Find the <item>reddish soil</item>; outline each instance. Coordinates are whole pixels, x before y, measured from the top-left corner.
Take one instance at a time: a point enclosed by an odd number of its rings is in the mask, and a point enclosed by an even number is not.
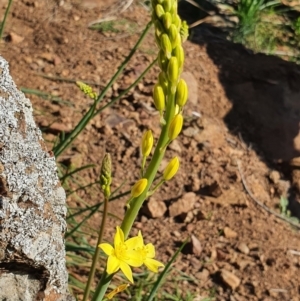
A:
[[[198,301],[209,295],[213,300],[300,301],[300,250],[299,229],[280,219],[257,204],[257,200],[274,212],[280,214],[279,201],[281,196],[288,197],[293,215],[300,217],[298,198],[300,183],[300,142],[299,129],[300,107],[300,67],[276,57],[253,53],[239,45],[234,45],[214,33],[210,27],[202,25],[193,29],[192,40],[185,43],[186,59],[184,75],[190,87],[190,94],[183,132],[177,141],[172,144],[163,165],[175,154],[181,158],[181,168],[179,174],[156,193],[144,207],[135,225],[133,233],[141,228],[146,241],[150,241],[156,246],[158,259],[166,263],[185,239],[192,236],[194,243],[187,246],[179,256],[162,290],[171,292],[175,282],[185,301],[187,289],[194,293]],[[11,73],[18,86],[44,91],[69,101],[71,105],[42,99],[28,94],[33,104],[36,122],[40,125],[50,150],[60,130],[68,132],[75,126],[92,102],[80,92],[74,83],[66,80],[80,80],[96,83],[92,87],[102,89],[134,45],[151,14],[137,1],[118,19],[124,20],[119,32],[99,32],[88,29],[87,25],[98,18],[113,1],[90,0],[76,1],[57,1],[19,0],[13,4],[5,32],[5,42],[1,44],[2,55],[10,63]],[[94,163],[96,168],[83,170],[67,190],[98,180],[100,163],[106,150],[112,155],[114,172],[113,189],[127,180],[121,191],[126,191],[138,177],[140,162],[139,144],[144,129],[152,128],[156,138],[159,132],[159,118],[153,109],[151,92],[159,69],[154,67],[139,85],[113,106],[94,118],[70,149],[57,159],[72,168]],[[104,103],[125,90],[155,57],[156,51],[153,35],[149,34],[121,76],[110,91]],[[91,205],[103,200],[98,186],[70,195],[67,202],[70,207]],[[110,212],[119,217],[123,216],[125,198],[111,202]],[[111,217],[106,230],[106,239],[110,241],[118,220]],[[98,227],[102,214],[98,212],[90,222],[94,228]],[[72,270],[76,278],[85,281],[85,270]],[[95,244],[96,237],[92,235],[90,244]],[[6,1],[1,1],[2,13]]]

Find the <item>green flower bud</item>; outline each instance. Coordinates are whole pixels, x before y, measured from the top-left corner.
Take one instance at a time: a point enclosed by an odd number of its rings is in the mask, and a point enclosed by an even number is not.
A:
[[[173,15],[177,15],[178,7],[178,1],[174,1],[171,10],[170,8],[170,13]]]
[[[184,57],[184,52],[183,48],[180,44],[178,45],[173,49],[172,54],[172,55],[176,57],[178,62],[178,66],[179,70],[181,70],[183,66],[185,55]]]
[[[174,157],[168,164],[164,171],[163,176],[164,180],[168,181],[169,180],[173,178],[178,171],[179,167],[179,161],[178,157]]]
[[[167,12],[163,15],[162,20],[162,21],[166,30],[168,30],[172,23],[172,17],[170,13],[168,12]]]
[[[178,14],[174,14],[173,17],[173,21],[172,23],[176,25],[179,31],[181,27],[181,20]]]
[[[169,12],[172,8],[173,2],[177,2],[173,0],[164,0],[163,5],[164,8],[166,12]]]
[[[160,43],[161,48],[164,52],[167,58],[170,59],[172,51],[172,46],[169,38],[167,34],[165,33],[163,34],[162,34],[160,38],[161,38],[161,45]]]
[[[111,172],[111,157],[109,153],[106,153],[102,161],[100,177],[100,185],[104,195],[107,199],[109,197],[111,193],[110,190],[110,186],[112,181]]]
[[[161,69],[161,70],[165,70],[167,69],[168,61],[163,50],[160,50],[159,54],[158,55],[158,64]]]
[[[165,74],[163,71],[159,73],[158,79],[159,83],[162,87],[165,95],[169,94],[168,93],[168,82]]]
[[[180,35],[176,26],[177,25],[171,24],[168,30],[169,38],[173,49],[179,44],[180,46],[180,40],[181,42]]]
[[[182,42],[182,43],[186,41],[189,35],[189,27],[186,21],[183,21],[180,28],[180,34]]]
[[[142,153],[144,157],[148,157],[149,156],[153,146],[153,141],[154,141],[153,137],[152,132],[153,131],[149,130],[145,132],[142,138],[142,143],[141,147]]]
[[[184,79],[180,79],[177,86],[175,100],[179,107],[183,107],[186,103],[188,96],[188,88],[186,83]]]
[[[155,11],[156,15],[159,19],[161,19],[165,13],[163,6],[159,4],[158,3],[155,7]]]
[[[165,96],[163,88],[160,84],[156,84],[154,87],[153,94],[154,103],[157,110],[161,113],[162,113],[165,108]]]
[[[168,78],[172,85],[172,87],[174,87],[176,88],[178,80],[179,74],[179,70],[178,61],[176,57],[172,56],[169,61],[167,71]],[[172,91],[172,93],[175,93],[175,91]],[[174,90],[173,88],[172,90]]]
[[[171,122],[168,131],[168,136],[170,140],[171,141],[177,138],[182,129],[183,123],[183,116],[180,114],[179,114],[175,116]]]
[[[148,184],[148,180],[145,178],[141,178],[143,179],[138,180],[133,186],[131,190],[131,196],[134,198],[139,196],[143,193],[146,188]]]
[[[77,81],[76,83],[77,85],[83,93],[92,99],[97,99],[98,95],[93,91],[92,87],[80,81]]]
[[[165,33],[164,27],[160,21],[156,19],[154,25],[155,23],[155,34],[156,34],[158,38],[159,36],[160,38],[161,34]],[[160,42],[159,45],[157,46],[160,46]]]

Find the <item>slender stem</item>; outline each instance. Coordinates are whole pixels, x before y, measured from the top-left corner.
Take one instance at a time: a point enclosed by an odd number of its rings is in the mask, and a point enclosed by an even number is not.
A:
[[[131,51],[110,81],[103,90],[95,101],[95,102],[81,120],[71,133],[53,149],[55,157],[58,157],[76,138],[84,129],[88,123],[95,115],[96,107],[103,99],[110,87],[111,87],[118,77],[123,71],[129,61],[135,53],[141,43],[145,37],[152,25],[152,20],[147,25],[145,29],[134,47],[133,47]]]
[[[156,175],[161,162],[164,156],[165,150],[165,146],[169,140],[168,135],[168,131],[169,125],[174,115],[175,109],[175,102],[174,95],[169,90],[167,103],[166,114],[165,119],[166,123],[163,127],[157,144],[152,158],[148,167],[143,177],[148,179],[148,185],[144,192],[139,197],[132,200],[130,207],[126,212],[121,227],[124,233],[126,239],[142,205],[147,196],[147,194],[153,182]]]
[[[7,17],[12,3],[13,1],[14,0],[9,0],[8,5],[6,9],[4,17],[1,25],[0,32],[0,41],[2,38],[2,34],[3,36],[4,29],[6,22]]]
[[[103,273],[100,281],[93,296],[92,301],[102,301],[104,296],[111,281],[114,275],[115,274],[108,275],[106,271],[103,272]]]
[[[109,201],[107,197],[105,197],[104,203],[103,216],[99,232],[98,239],[96,246],[96,249],[93,258],[92,265],[90,270],[88,279],[87,284],[85,288],[84,294],[83,301],[87,301],[87,299],[88,299],[91,287],[91,284],[93,280],[97,264],[100,252],[100,248],[97,246],[101,243],[103,236],[105,225],[106,219],[108,212],[108,203]]]

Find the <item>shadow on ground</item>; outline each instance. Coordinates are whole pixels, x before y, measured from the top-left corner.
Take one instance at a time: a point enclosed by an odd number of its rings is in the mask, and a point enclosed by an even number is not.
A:
[[[280,169],[293,185],[291,195],[294,201],[295,191],[299,194],[300,182],[300,136],[299,132],[300,116],[300,66],[296,64],[271,55],[256,54],[242,46],[226,40],[226,32],[207,24],[201,24],[191,30],[191,41],[199,45],[204,45],[209,56],[219,71],[219,78],[228,99],[232,104],[231,110],[225,114],[224,120],[230,132],[238,136],[249,146],[253,148],[260,157],[272,168]],[[189,25],[199,18],[204,18],[208,15],[204,11],[192,12],[198,9],[186,3],[181,6],[182,17],[188,20]],[[295,202],[297,214],[300,218],[299,202]]]

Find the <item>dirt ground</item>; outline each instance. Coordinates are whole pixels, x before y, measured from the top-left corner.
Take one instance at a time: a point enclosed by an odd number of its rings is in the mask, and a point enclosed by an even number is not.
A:
[[[163,165],[175,154],[181,158],[181,169],[174,179],[160,189],[145,205],[132,232],[142,229],[146,241],[150,241],[156,246],[158,259],[166,263],[187,237],[192,237],[192,241],[179,256],[163,289],[170,292],[175,283],[182,292],[183,301],[187,290],[193,292],[197,301],[211,296],[213,300],[228,301],[300,301],[300,250],[299,229],[280,219],[274,213],[280,214],[279,204],[281,195],[288,198],[293,216],[300,217],[299,203],[300,173],[300,66],[276,57],[256,54],[217,35],[210,26],[203,24],[192,30],[192,39],[184,44],[186,59],[184,74],[190,89],[189,101],[186,108],[184,129],[178,140],[172,144]],[[88,24],[105,15],[104,11],[116,2],[107,0],[58,1],[20,0],[13,3],[5,32],[5,42],[1,44],[1,54],[9,62],[12,75],[18,86],[48,92],[68,102],[53,102],[28,94],[33,104],[35,119],[43,131],[50,150],[59,131],[68,132],[75,126],[92,102],[79,91],[73,81],[78,80],[95,83],[94,89],[102,89],[134,45],[151,14],[137,0],[119,17],[119,32],[108,31],[99,32],[88,29]],[[87,184],[96,181],[99,175],[99,165],[105,152],[110,152],[113,159],[114,189],[127,180],[121,191],[126,191],[138,177],[140,162],[139,144],[143,131],[151,127],[156,138],[159,132],[159,117],[155,112],[151,98],[151,91],[157,75],[158,67],[154,67],[139,85],[113,106],[96,117],[68,151],[57,160],[75,167],[93,163],[97,167],[80,172],[80,180]],[[156,51],[153,37],[150,33],[104,101],[106,103],[132,83],[155,57]],[[68,206],[82,206],[80,198],[90,205],[102,200],[99,189],[95,186],[68,197]],[[121,218],[124,213],[124,198],[110,203],[110,211]],[[110,218],[105,239],[110,240],[118,221]],[[97,228],[102,214],[97,213],[91,224]],[[1,0],[1,13],[7,1]],[[78,273],[78,279],[84,279],[85,275]],[[95,235],[90,241],[95,244]]]

